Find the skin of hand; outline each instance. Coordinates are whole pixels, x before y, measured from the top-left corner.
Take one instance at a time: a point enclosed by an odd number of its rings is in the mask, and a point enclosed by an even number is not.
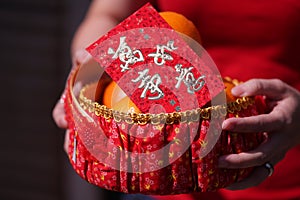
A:
[[[66,115],[64,107],[64,100],[65,96],[64,92],[61,96],[61,97],[57,103],[56,104],[52,112],[52,116],[57,126],[62,129],[66,129],[68,128],[68,124],[65,118],[66,118]],[[77,51],[75,55],[76,57],[75,63],[78,64],[83,64],[87,62],[91,57],[88,53],[87,51],[83,50],[81,51]],[[69,132],[67,129],[66,131],[64,143],[64,149],[67,153],[69,138]],[[79,92],[82,87],[80,83],[80,82],[74,85],[74,91],[76,94],[77,90]]]
[[[261,132],[265,133],[267,137],[266,141],[254,150],[237,154],[232,154],[221,156],[219,159],[219,167],[224,168],[238,168],[255,167],[255,169],[249,177],[241,181],[230,186],[228,189],[235,190],[243,189],[258,185],[268,177],[268,170],[263,166],[266,162],[270,162],[273,166],[283,159],[288,150],[297,145],[300,144],[300,133],[299,135],[300,125],[299,121],[300,117],[300,92],[283,82],[277,79],[252,79],[232,89],[232,94],[236,96],[248,96],[261,95],[265,96],[268,108],[270,112],[266,114],[242,118],[231,118],[224,121],[222,126],[223,130],[227,130],[237,132],[241,134],[245,134],[253,132]]]

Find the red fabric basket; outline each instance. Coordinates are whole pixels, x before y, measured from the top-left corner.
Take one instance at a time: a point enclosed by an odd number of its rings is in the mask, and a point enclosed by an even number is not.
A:
[[[191,120],[187,123],[179,123],[175,120],[170,123],[150,124],[136,123],[132,120],[121,120],[112,116],[102,110],[102,114],[95,112],[95,108],[101,105],[90,101],[80,102],[73,92],[74,81],[79,67],[71,73],[67,85],[65,104],[70,133],[69,137],[70,141],[68,151],[71,164],[79,175],[90,183],[109,190],[127,193],[137,193],[161,195],[213,191],[223,188],[248,176],[253,168],[239,169],[222,169],[217,167],[219,157],[223,155],[248,151],[258,146],[264,139],[262,133],[239,134],[226,131],[222,131],[209,152],[203,157],[199,156],[199,150],[203,152],[208,144],[206,139],[211,137],[208,132],[209,126],[220,126],[220,123],[210,123],[214,113],[208,108],[206,113],[201,113],[197,119],[189,116]],[[156,161],[166,156],[170,159],[179,151],[174,143],[188,139],[190,144],[180,156],[169,164],[157,170],[152,170],[149,163],[149,170],[144,172],[130,171],[129,168],[148,166],[143,160],[137,161],[139,157],[138,153],[145,152],[149,153],[166,145],[171,144],[160,158],[156,155]],[[241,98],[233,102],[227,102],[227,109],[226,118],[252,116],[264,112],[264,101],[260,96],[251,98]],[[129,133],[135,133],[141,131],[149,135],[154,128],[159,132],[148,140],[141,139]],[[109,166],[107,159],[115,161],[119,169]],[[124,150],[137,153],[128,157]],[[99,135],[96,129],[103,131],[105,137]],[[195,132],[195,137],[191,138],[191,132]],[[105,107],[101,107],[105,111]],[[220,127],[216,127],[220,131]]]

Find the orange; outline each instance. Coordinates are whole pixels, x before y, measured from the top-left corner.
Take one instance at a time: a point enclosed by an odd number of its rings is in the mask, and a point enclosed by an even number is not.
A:
[[[132,102],[128,96],[126,96],[119,101],[115,103],[112,107],[115,111],[116,110],[123,112],[136,113],[140,113],[140,111],[136,105]]]
[[[223,80],[225,86],[226,100],[228,102],[232,102],[236,100],[236,97],[233,96],[231,92],[231,90],[234,86],[235,88],[235,86],[232,82],[224,80],[224,82]]]
[[[131,112],[140,113],[140,111],[136,106],[125,93],[117,84],[115,81],[112,81],[106,88],[104,94],[103,100],[103,104],[107,106],[109,108],[123,112]]]
[[[232,95],[231,90],[234,86],[235,88],[235,84],[230,81],[229,81],[225,79],[223,79],[224,89],[223,91],[214,97],[213,102],[215,105],[219,104],[223,104],[225,100],[228,104],[228,102],[232,102],[236,101],[237,98]],[[223,98],[225,97],[226,99]]]
[[[104,94],[103,100],[103,104],[105,105],[109,108],[113,108],[113,106],[123,98],[127,96],[126,95],[122,89],[118,86],[116,82],[112,81],[106,88]]]
[[[116,83],[117,82],[112,81],[106,88],[104,92],[103,99],[103,104],[110,108],[120,111],[125,112],[131,112],[140,113],[140,111],[137,107],[124,92]],[[185,17],[183,15],[173,12],[161,12],[160,14],[163,19],[175,30],[194,39],[195,40],[199,43],[201,43],[201,40],[200,35],[197,29],[194,24]]]
[[[196,27],[193,23],[184,16],[180,14],[173,12],[168,11],[164,12],[161,12],[159,13],[162,18],[175,30],[178,32],[188,36],[193,39],[197,41],[199,43],[201,43],[201,38],[197,28]]]

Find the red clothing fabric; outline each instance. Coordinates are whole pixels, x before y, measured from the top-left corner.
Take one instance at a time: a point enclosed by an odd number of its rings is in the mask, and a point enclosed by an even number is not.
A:
[[[203,45],[215,62],[223,76],[229,76],[244,81],[253,78],[278,78],[300,90],[300,0],[266,0],[262,1],[258,0],[212,0],[208,1],[204,0],[158,0],[157,4],[160,11],[174,11],[184,15],[195,23],[198,28],[203,41]],[[216,193],[207,193],[167,196],[163,197],[155,196],[155,198],[160,200],[169,199],[191,200],[199,199],[300,199],[300,159],[298,159],[300,152],[300,146],[298,146],[288,152],[284,160],[277,164],[273,175],[257,187],[252,188],[240,191],[234,191],[222,190]]]

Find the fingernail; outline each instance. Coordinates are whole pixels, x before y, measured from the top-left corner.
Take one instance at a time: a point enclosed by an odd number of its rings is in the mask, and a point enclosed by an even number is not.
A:
[[[232,130],[234,127],[234,125],[226,120],[222,123],[222,130]]]
[[[91,55],[86,51],[84,50],[80,50],[76,52],[75,55],[75,60],[76,64],[80,64],[84,63],[89,59],[89,55]]]
[[[242,86],[236,86],[232,88],[231,91],[232,95],[237,96],[244,96],[244,92],[245,92]]]

